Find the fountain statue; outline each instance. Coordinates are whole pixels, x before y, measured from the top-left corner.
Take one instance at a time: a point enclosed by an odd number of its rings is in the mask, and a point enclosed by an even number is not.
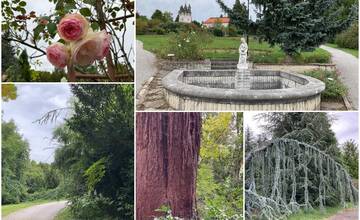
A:
[[[247,56],[248,46],[244,38],[241,38],[241,43],[239,49],[239,60],[237,66],[237,70],[235,74],[235,89],[250,90],[251,86],[251,78],[250,71],[248,68],[247,60]]]
[[[239,49],[239,60],[237,65],[237,69],[248,69],[247,58],[247,56],[248,46],[244,38],[241,38],[241,43]]]

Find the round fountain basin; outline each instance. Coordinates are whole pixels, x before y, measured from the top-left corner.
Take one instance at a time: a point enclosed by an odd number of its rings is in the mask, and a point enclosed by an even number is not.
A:
[[[319,80],[306,76],[298,74],[279,71],[259,70],[250,70],[249,89],[236,89],[236,70],[174,70],[167,75],[162,81],[165,91],[165,96],[170,106],[175,109],[180,110],[197,111],[258,111],[267,110],[267,111],[316,110],[320,110],[321,93],[325,88],[325,84]]]

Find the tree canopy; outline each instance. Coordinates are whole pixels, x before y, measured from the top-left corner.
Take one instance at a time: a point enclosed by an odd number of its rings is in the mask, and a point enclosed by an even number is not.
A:
[[[261,33],[266,41],[273,45],[279,45],[284,52],[289,55],[295,55],[303,51],[311,51],[327,41],[340,31],[349,25],[353,16],[352,12],[346,17],[338,16],[341,12],[342,8],[338,8],[335,0],[311,0],[307,1],[259,0],[252,1],[261,9],[258,15],[259,19],[258,21]]]
[[[70,187],[68,191],[72,200],[71,210],[75,217],[79,218],[112,217],[116,217],[125,219],[133,217],[133,144],[134,135],[133,130],[134,126],[133,115],[133,87],[130,85],[112,85],[102,86],[81,84],[83,85],[72,85],[71,89],[76,99],[74,103],[72,117],[66,120],[65,124],[54,131],[54,137],[59,143],[59,147],[56,151],[55,156],[55,164],[69,180]],[[93,206],[97,207],[95,210]]]

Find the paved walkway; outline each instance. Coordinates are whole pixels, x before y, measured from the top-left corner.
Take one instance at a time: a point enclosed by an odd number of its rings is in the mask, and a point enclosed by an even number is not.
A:
[[[345,210],[327,219],[328,220],[358,220],[358,209],[347,209],[349,210]]]
[[[28,208],[22,209],[16,212],[12,213],[7,216],[2,218],[4,220],[53,220],[56,216],[62,209],[66,207],[66,205],[67,201],[57,201],[59,202],[54,202],[38,205],[33,206]]]
[[[358,71],[359,60],[354,56],[343,51],[333,48],[325,46],[321,46],[321,48],[326,50],[332,54],[332,60],[340,72],[341,73],[340,78],[344,84],[348,87],[349,91],[349,98],[352,103],[353,108],[358,109],[359,109],[358,97],[359,89],[358,85],[359,83],[359,69]]]
[[[145,81],[149,79],[149,78],[157,73],[156,61],[156,56],[150,52],[147,51],[143,49],[143,43],[140,41],[136,41],[136,94],[138,94]]]

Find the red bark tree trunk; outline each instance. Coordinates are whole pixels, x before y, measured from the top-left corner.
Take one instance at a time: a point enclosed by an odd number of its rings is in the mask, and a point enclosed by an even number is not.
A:
[[[196,178],[200,144],[201,117],[200,113],[137,113],[136,124],[137,145],[136,152],[136,215],[138,220],[147,220],[163,214],[155,211],[163,205],[167,205],[171,208],[173,215],[179,217],[187,219],[196,219]]]

